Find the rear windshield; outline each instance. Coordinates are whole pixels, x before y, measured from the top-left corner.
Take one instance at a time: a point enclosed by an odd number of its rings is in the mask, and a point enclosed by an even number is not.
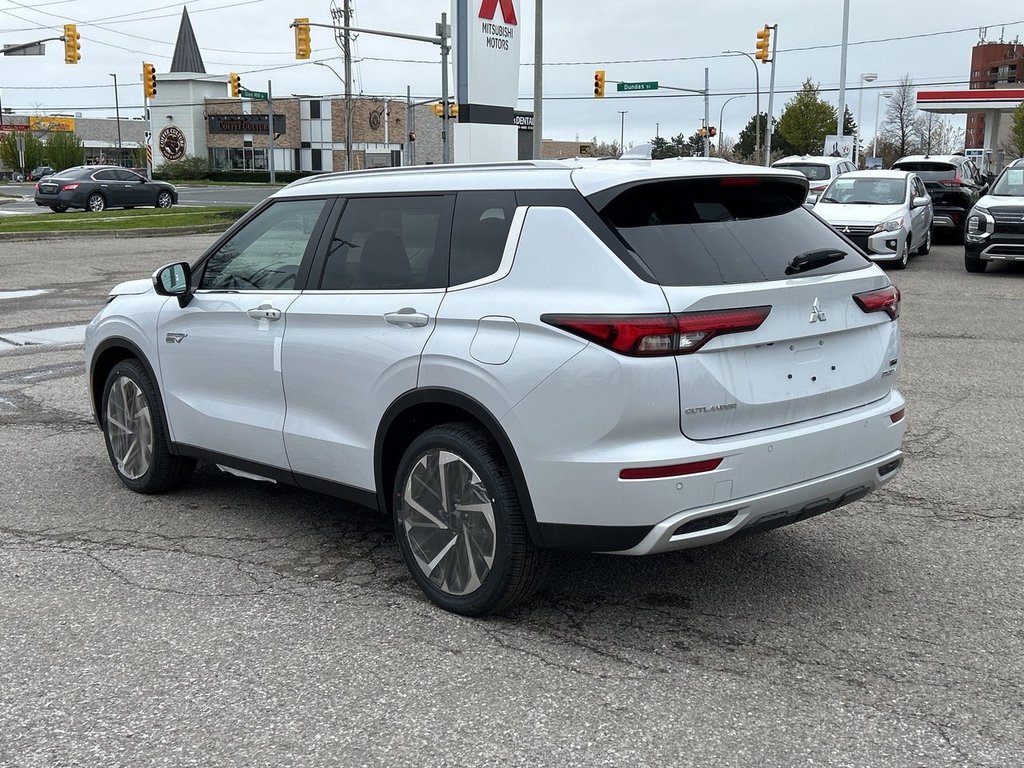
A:
[[[913,161],[894,164],[891,169],[915,172],[927,186],[935,188],[940,186],[939,181],[953,179],[957,173],[957,166],[951,163],[931,161]]]
[[[809,164],[805,163],[799,164],[784,164],[778,163],[773,165],[774,168],[780,168],[797,171],[801,173],[810,181],[824,181],[830,179],[830,166],[818,164]]]
[[[811,277],[861,269],[868,263],[857,250],[801,205],[806,191],[801,183],[752,177],[742,178],[676,180],[638,185],[625,189],[600,210],[601,215],[652,272],[661,284],[675,286],[714,285],[790,279],[785,270],[797,255],[819,250],[838,249],[846,254],[842,259],[802,273]]]

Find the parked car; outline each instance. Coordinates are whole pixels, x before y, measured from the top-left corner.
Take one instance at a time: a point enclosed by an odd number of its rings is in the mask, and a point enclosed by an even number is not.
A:
[[[37,205],[49,207],[56,212],[63,212],[71,208],[79,208],[95,212],[114,207],[131,208],[138,206],[154,206],[160,208],[168,208],[177,203],[178,196],[175,188],[170,183],[149,180],[129,170],[119,167],[94,165],[73,167],[36,183],[34,199]]]
[[[967,214],[987,190],[988,184],[972,160],[962,155],[946,155],[938,156],[916,155],[902,158],[892,165],[892,169],[915,173],[922,179],[934,205],[934,227],[950,231],[958,240],[962,242]]]
[[[32,181],[37,181],[43,178],[54,174],[57,170],[49,166],[39,166],[34,168],[33,168],[29,175],[27,180]]]
[[[890,263],[899,270],[906,267],[911,253],[927,254],[931,248],[932,236],[933,204],[922,182],[916,175],[904,171],[866,170],[848,173],[833,181],[814,205],[813,211],[865,251],[873,261]]]
[[[841,157],[819,156],[798,156],[794,155],[783,158],[772,163],[772,167],[799,171],[809,180],[809,193],[808,202],[813,203],[815,198],[836,178],[840,175],[857,170],[855,164]]]
[[[500,611],[528,597],[541,584],[553,548],[641,555],[699,546],[809,518],[858,499],[894,477],[902,459],[905,401],[894,386],[900,358],[899,293],[884,273],[803,206],[808,182],[795,174],[712,159],[584,163],[548,161],[325,174],[293,183],[253,209],[191,264],[182,252],[148,279],[122,283],[86,330],[89,395],[114,471],[126,487],[142,493],[162,492],[186,482],[199,458],[246,477],[288,483],[354,500],[392,516],[402,557],[418,586],[440,607],[469,616]]]
[[[1024,162],[1017,161],[1003,170],[987,195],[981,198],[968,214],[965,236],[965,267],[968,272],[977,273],[984,272],[989,261],[1024,261]]]

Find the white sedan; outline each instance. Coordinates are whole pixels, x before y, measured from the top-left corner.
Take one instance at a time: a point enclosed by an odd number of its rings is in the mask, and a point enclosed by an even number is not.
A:
[[[894,268],[901,269],[906,267],[911,253],[927,254],[931,248],[933,211],[932,199],[918,176],[910,172],[887,170],[867,170],[847,173],[835,179],[814,203],[812,211],[856,244],[874,261],[891,263]]]

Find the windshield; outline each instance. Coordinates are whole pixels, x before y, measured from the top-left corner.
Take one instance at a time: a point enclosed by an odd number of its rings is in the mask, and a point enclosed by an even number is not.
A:
[[[847,177],[838,177],[828,188],[820,200],[826,202],[846,204],[894,205],[905,202],[906,180],[896,178],[851,178]]]
[[[1024,197],[1024,166],[1015,168],[1006,168],[998,179],[989,194],[999,196],[1015,196]]]
[[[830,177],[829,166],[825,165],[804,163],[800,164],[792,163],[774,164],[773,167],[799,171],[809,180],[814,181],[827,181]]]

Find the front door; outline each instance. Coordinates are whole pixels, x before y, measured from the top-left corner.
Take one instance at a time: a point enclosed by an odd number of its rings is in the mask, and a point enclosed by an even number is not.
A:
[[[191,302],[184,308],[169,300],[161,311],[158,334],[161,383],[172,439],[177,443],[280,468],[288,468],[282,433],[285,405],[282,377],[282,345],[290,308],[298,295],[302,269],[312,257],[331,203],[324,199],[287,199],[274,202],[214,251],[197,269],[198,287]]]

